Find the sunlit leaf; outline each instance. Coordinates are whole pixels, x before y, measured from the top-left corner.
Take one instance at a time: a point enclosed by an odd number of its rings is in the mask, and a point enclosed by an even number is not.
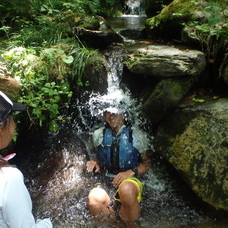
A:
[[[75,59],[71,56],[63,55],[61,56],[63,61],[68,64],[71,64],[74,60]]]
[[[195,102],[200,103],[202,103],[206,101],[204,99],[196,98],[191,99]]]

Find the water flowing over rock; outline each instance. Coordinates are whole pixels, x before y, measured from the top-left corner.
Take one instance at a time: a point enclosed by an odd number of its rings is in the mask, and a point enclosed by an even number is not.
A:
[[[75,206],[79,200],[80,201],[82,193],[81,190],[88,184],[88,178],[83,178],[85,171],[85,167],[87,156],[85,145],[82,142],[73,132],[68,131],[61,134],[61,132],[55,136],[51,136],[42,142],[42,148],[37,151],[33,149],[31,154],[20,162],[20,168],[26,176],[26,184],[28,187],[32,198],[36,216],[46,216],[51,217],[53,221],[61,221],[62,218],[66,219],[67,213],[74,213],[71,211],[70,202],[74,206],[75,214],[82,211]],[[22,159],[26,154],[25,152],[21,156]],[[87,194],[85,190],[83,194]]]
[[[191,107],[177,108],[169,118],[159,125],[155,139],[155,149],[171,163],[179,172],[192,189],[195,191],[198,196],[209,204],[218,209],[228,210],[228,204],[227,200],[228,194],[228,187],[227,176],[228,170],[227,166],[228,156],[228,146],[227,142],[228,136],[228,118],[227,114],[228,108],[228,98],[214,99],[213,98],[202,104],[196,104]]]

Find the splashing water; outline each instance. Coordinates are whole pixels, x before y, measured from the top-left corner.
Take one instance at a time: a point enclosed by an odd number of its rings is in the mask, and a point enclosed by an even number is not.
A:
[[[75,121],[74,126],[78,134],[85,134],[85,132],[92,133],[98,125],[103,124],[103,113],[105,108],[112,107],[117,107],[126,110],[125,120],[130,124],[135,123],[133,124],[141,128],[146,125],[146,120],[142,116],[140,103],[135,99],[132,96],[129,90],[121,84],[121,79],[123,71],[123,55],[122,50],[112,50],[107,52],[105,55],[109,67],[109,71],[107,77],[108,83],[107,94],[102,95],[98,93],[84,94],[87,98],[86,102],[77,100],[75,105],[77,108],[79,113],[80,123],[78,123],[78,119]]]

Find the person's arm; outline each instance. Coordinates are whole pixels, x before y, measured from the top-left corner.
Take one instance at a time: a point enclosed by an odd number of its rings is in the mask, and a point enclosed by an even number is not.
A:
[[[12,172],[10,175],[5,187],[3,202],[3,213],[4,219],[7,224],[10,228],[52,228],[52,224],[50,220],[51,219],[38,220],[37,223],[36,223],[32,213],[32,204],[30,196],[28,191],[24,183],[23,176],[21,172],[17,169],[16,168],[12,168]]]
[[[150,151],[148,150],[141,153],[142,158],[142,162],[136,167],[135,168],[134,170],[133,168],[133,176],[138,176],[139,174],[139,176],[145,173],[149,170],[151,164],[151,160]]]
[[[92,159],[86,163],[87,172],[94,172],[96,173],[100,171],[100,168],[98,160],[96,156],[96,151],[99,146],[101,143],[103,139],[103,135],[104,127],[102,127],[98,129],[93,133],[92,139],[93,139],[94,152],[95,156],[94,157],[96,158]]]
[[[135,148],[139,151],[140,151],[141,157],[141,161],[139,165],[133,169],[134,173],[133,175],[137,176],[138,175],[142,175],[142,174],[147,172],[149,169],[151,162],[151,150],[149,149],[150,147],[150,143],[147,135],[140,130],[136,128],[133,128],[133,144]]]
[[[150,152],[149,150],[147,151],[142,152],[142,161],[138,166],[133,169],[130,169],[123,172],[118,173],[113,180],[113,185],[117,187],[118,187],[121,182],[126,179],[134,176],[138,177],[139,174],[139,176],[147,172],[149,169],[151,161],[150,156]]]
[[[91,160],[86,163],[87,171],[88,172],[95,172],[96,173],[100,171],[100,168],[98,164],[97,160]]]

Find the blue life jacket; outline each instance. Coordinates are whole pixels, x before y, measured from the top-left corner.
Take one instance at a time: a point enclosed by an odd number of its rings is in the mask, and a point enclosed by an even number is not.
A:
[[[112,173],[116,173],[127,170],[133,168],[137,166],[141,159],[141,156],[139,152],[133,145],[132,133],[132,129],[129,127],[125,127],[122,132],[118,135],[117,136],[112,134],[112,132],[111,128],[106,128],[104,129],[103,136],[103,140],[101,144],[98,148],[97,154],[101,167],[106,169],[110,172]]]

